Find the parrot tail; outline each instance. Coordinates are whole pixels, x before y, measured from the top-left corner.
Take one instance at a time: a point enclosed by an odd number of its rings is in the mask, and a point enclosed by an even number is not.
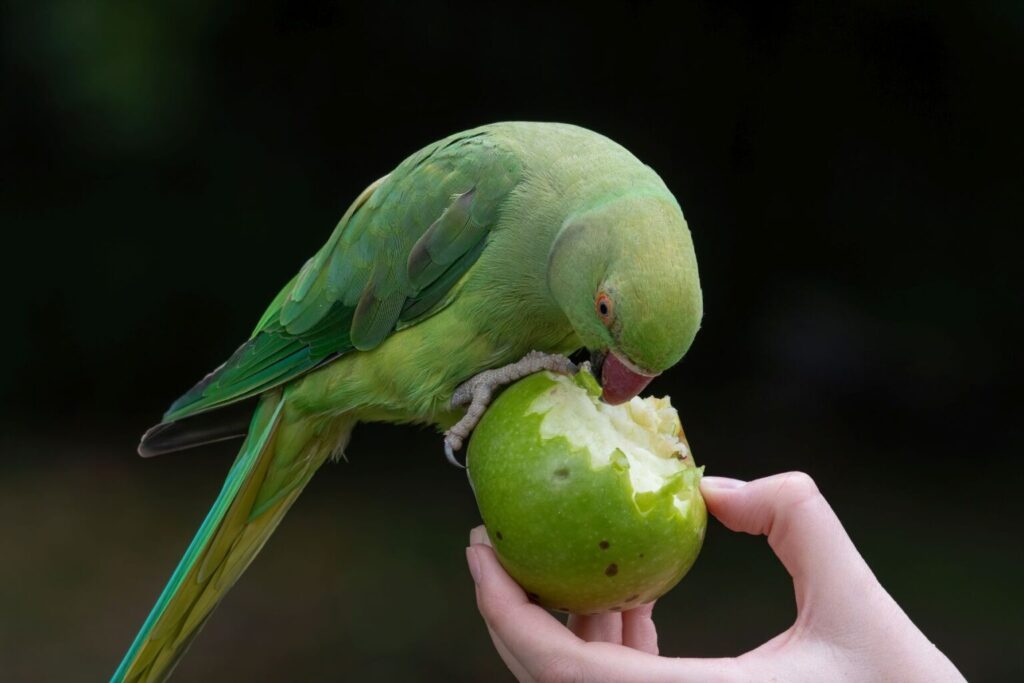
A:
[[[159,423],[151,428],[143,435],[138,448],[139,455],[146,458],[246,436],[254,410],[260,399],[254,397],[213,410],[203,412],[173,421]]]
[[[219,602],[255,557],[313,474],[332,452],[344,446],[356,420],[344,416],[332,418],[292,416],[286,387],[264,393],[253,416],[248,434],[215,502],[117,670],[111,679],[112,683],[164,681]]]

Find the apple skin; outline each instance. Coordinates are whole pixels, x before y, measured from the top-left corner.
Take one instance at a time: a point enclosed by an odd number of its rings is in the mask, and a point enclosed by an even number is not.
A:
[[[560,379],[544,371],[530,376],[506,388],[488,409],[474,431],[467,450],[467,470],[490,540],[503,567],[523,587],[532,601],[552,610],[581,614],[625,610],[657,599],[677,584],[694,563],[702,545],[707,521],[706,509],[698,487],[703,468],[696,468],[691,455],[683,460],[685,467],[658,490],[635,495],[625,458],[612,458],[607,465],[593,467],[587,447],[574,447],[566,436],[541,437],[542,413],[531,412],[531,405]],[[588,375],[573,382],[594,401],[596,382]]]

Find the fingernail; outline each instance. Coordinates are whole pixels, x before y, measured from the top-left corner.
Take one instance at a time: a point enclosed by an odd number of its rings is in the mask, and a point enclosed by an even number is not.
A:
[[[708,476],[701,479],[701,487],[713,490],[732,490],[741,487],[748,482],[740,480],[726,477]]]
[[[475,550],[471,547],[466,547],[466,553],[467,563],[472,577],[475,583],[479,583],[479,576],[480,572],[479,561]]]
[[[483,525],[480,525],[471,530],[470,537],[470,544],[473,545],[478,544],[487,545],[491,545],[490,541],[487,534],[486,529]]]

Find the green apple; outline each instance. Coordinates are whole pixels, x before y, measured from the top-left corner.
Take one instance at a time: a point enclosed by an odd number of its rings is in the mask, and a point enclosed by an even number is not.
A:
[[[504,390],[485,413],[468,443],[467,469],[490,540],[502,565],[534,601],[549,609],[582,614],[628,609],[658,598],[679,582],[695,561],[705,536],[707,512],[698,488],[703,469],[695,466],[677,415],[668,398],[637,398],[616,407],[600,401],[600,387],[590,373],[582,370],[574,377],[542,372],[523,379]]]

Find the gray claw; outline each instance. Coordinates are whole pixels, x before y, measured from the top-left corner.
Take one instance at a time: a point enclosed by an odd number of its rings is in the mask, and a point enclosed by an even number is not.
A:
[[[454,466],[461,469],[465,469],[465,465],[459,462],[455,455],[452,445],[447,438],[444,441],[444,449],[447,461]]]

